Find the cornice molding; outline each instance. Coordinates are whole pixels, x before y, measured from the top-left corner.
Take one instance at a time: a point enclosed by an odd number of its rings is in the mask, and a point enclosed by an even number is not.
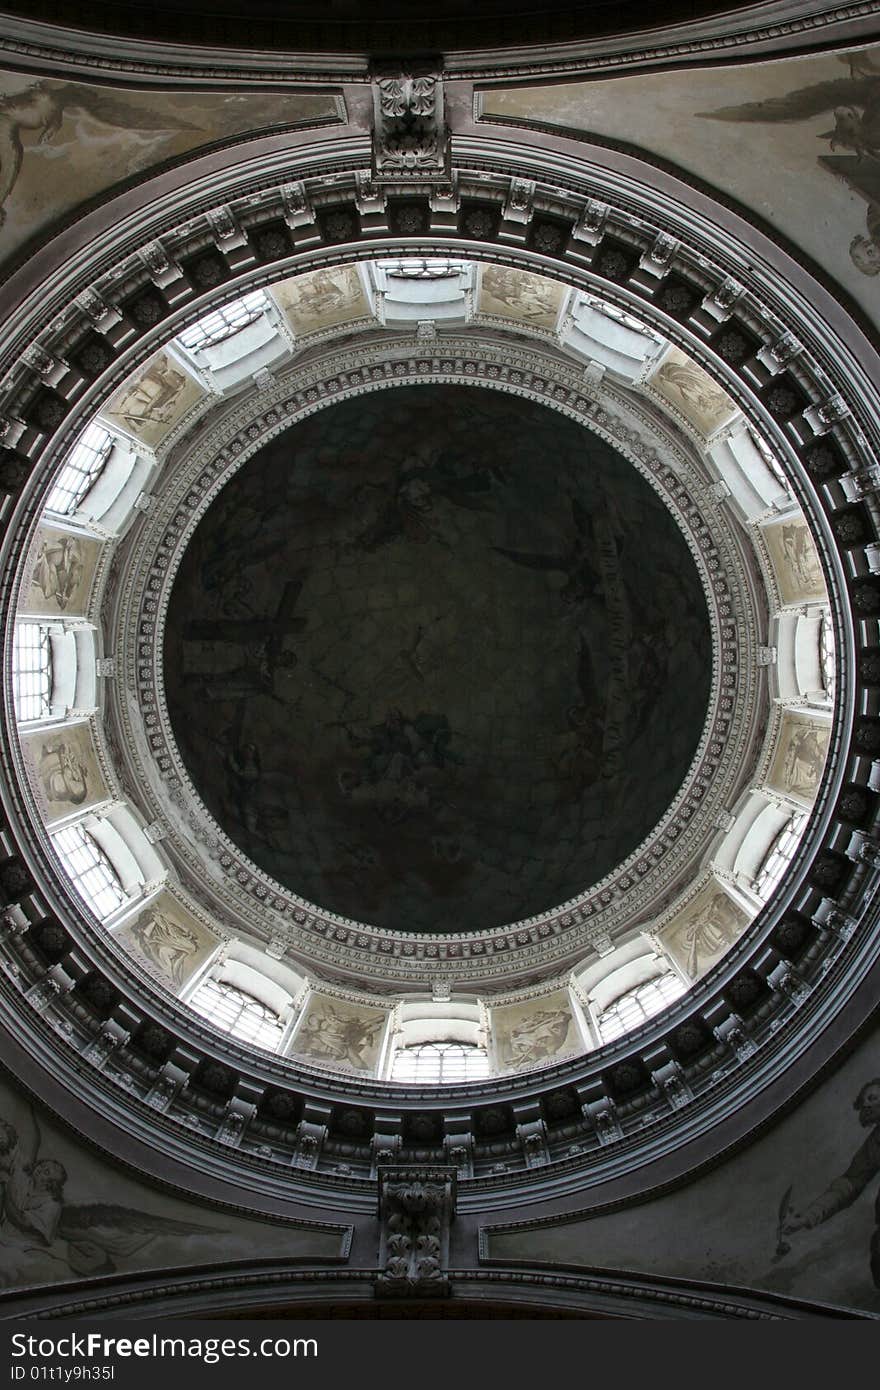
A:
[[[510,176],[537,169],[537,145],[506,132],[453,140],[452,179],[414,197],[425,234],[405,237],[394,226],[394,199],[362,217],[358,209],[360,161],[346,165],[344,136],[321,173],[319,144],[304,149],[299,167],[312,217],[288,223],[276,173],[238,149],[229,169],[215,160],[209,181],[214,201],[229,204],[257,247],[264,227],[288,226],[281,247],[241,280],[228,263],[227,295],[284,274],[361,255],[458,253],[517,264],[589,289],[642,314],[709,369],[778,448],[825,561],[839,653],[839,693],[829,766],[807,836],[773,901],[731,954],[676,1006],[615,1045],[527,1076],[432,1091],[323,1075],[246,1049],[204,1027],[145,982],[70,904],[13,797],[6,796],[0,877],[8,905],[2,920],[3,1014],[80,1114],[85,1092],[105,1111],[105,1143],[135,1149],[148,1169],[171,1154],[198,1184],[221,1178],[253,1193],[301,1192],[303,1202],[367,1203],[374,1115],[425,1116],[441,1136],[451,1116],[473,1130],[476,1177],[462,1181],[460,1209],[503,1209],[522,1202],[575,1200],[600,1181],[625,1183],[630,1194],[714,1160],[790,1100],[874,1008],[873,975],[880,952],[876,900],[880,878],[877,795],[870,786],[880,739],[880,593],[864,548],[880,533],[872,470],[880,429],[877,355],[840,308],[788,255],[723,211],[714,224],[709,200],[659,172],[606,152],[575,150],[563,169],[564,141],[541,172],[528,224],[504,222]],[[168,306],[135,251],[158,234],[185,263],[188,236],[206,256],[223,256],[205,227],[203,183],[190,218],[182,179],[170,190],[160,181],[149,225],[134,226],[146,190],[123,197],[118,235],[119,274],[112,273],[115,199],[100,215],[101,233],[89,251],[87,222],[40,255],[51,270],[46,294],[35,284],[10,326],[9,351],[33,342],[68,363],[95,325],[80,303],[92,253],[101,272],[98,287],[147,355],[184,315],[204,312],[209,296],[186,276],[180,305]],[[114,347],[111,329],[103,318],[110,365],[87,384],[72,370],[71,396],[51,395],[26,361],[7,376],[4,390],[5,602],[13,598],[16,565],[46,488],[48,461],[129,358]],[[513,1106],[547,1107],[547,1162],[528,1168]],[[330,1109],[324,1149],[311,1170],[301,1162],[296,1125],[312,1103]],[[681,241],[664,275],[649,285],[635,273],[660,227]],[[168,1086],[167,1064],[139,1046],[146,1032],[190,1059],[177,1085]],[[253,1096],[254,1119],[230,1143],[224,1120],[233,1094]],[[773,369],[773,348],[786,330],[803,342],[803,354]],[[839,794],[844,782],[858,790],[865,811],[854,814]],[[606,221],[594,232],[590,199],[607,200]],[[108,1015],[128,1037],[111,1046],[103,1030]],[[100,1008],[77,984],[85,979],[102,985]],[[15,749],[16,731],[7,711],[5,748]],[[339,218],[347,218],[350,236],[333,241]],[[726,292],[732,275],[745,287],[738,299]],[[141,320],[157,306],[165,328]],[[4,769],[14,786],[15,766],[6,751]],[[52,958],[43,949],[48,938],[61,944]],[[840,517],[859,521],[857,540]],[[552,1098],[568,1107],[559,1122]]]

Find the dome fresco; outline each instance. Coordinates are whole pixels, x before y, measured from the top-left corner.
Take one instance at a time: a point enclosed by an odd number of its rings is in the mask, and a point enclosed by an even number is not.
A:
[[[527,400],[454,386],[425,384],[359,397],[313,415],[261,448],[222,491],[196,529],[175,580],[164,637],[166,693],[173,730],[192,781],[213,816],[242,850],[275,879],[331,911],[393,929],[438,933],[486,928],[536,914],[579,893],[629,855],[663,815],[688,772],[705,723],[711,674],[710,623],[696,566],[670,513],[628,460],[579,424]]]

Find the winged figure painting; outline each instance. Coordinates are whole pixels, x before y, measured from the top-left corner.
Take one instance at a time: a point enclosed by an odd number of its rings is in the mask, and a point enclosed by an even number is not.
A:
[[[86,117],[103,125],[124,130],[167,132],[199,129],[167,111],[167,103],[157,98],[155,109],[151,111],[97,88],[80,84],[39,80],[29,85],[24,91],[0,97],[0,226],[5,219],[4,207],[18,179],[24,154],[22,132],[34,133],[40,145],[50,143],[59,133],[65,116]]]
[[[559,596],[569,606],[579,605],[602,593],[602,577],[594,557],[596,553],[596,540],[591,518],[578,500],[572,496],[571,503],[575,535],[567,548],[553,553],[522,551],[497,546],[492,548],[516,564],[540,571],[560,573],[565,580]]]
[[[159,1237],[216,1236],[217,1232],[208,1227],[110,1203],[74,1204],[64,1198],[69,1174],[58,1159],[42,1156],[42,1135],[32,1110],[20,1132],[6,1120],[0,1120],[0,1266],[4,1270],[0,1282],[8,1285],[57,1278],[115,1273],[118,1260],[125,1261]]]
[[[880,71],[869,54],[857,54],[843,58],[849,69],[849,76],[830,79],[795,89],[783,95],[698,113],[701,117],[723,121],[777,123],[803,121],[830,111],[833,115],[834,126],[817,137],[829,141],[832,150],[841,148],[853,151],[859,157],[880,155]]]

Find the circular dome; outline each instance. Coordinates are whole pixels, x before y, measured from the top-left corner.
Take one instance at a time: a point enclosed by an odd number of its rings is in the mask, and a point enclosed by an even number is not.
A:
[[[700,578],[684,538],[654,490],[614,448],[575,422],[528,400],[440,384],[406,387],[341,403],[287,430],[259,450],[217,497],[195,532],[177,573],[165,631],[165,689],[173,729],[190,777],[214,817],[244,852],[283,885],[343,916],[364,918],[381,927],[432,933],[493,927],[546,910],[596,882],[630,854],[662,816],[686,776],[705,723],[711,675],[710,628]]]

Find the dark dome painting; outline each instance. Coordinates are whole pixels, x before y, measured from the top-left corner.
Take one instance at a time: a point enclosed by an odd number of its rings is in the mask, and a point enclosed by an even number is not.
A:
[[[320,411],[263,446],[221,492],[199,524],[176,576],[165,633],[166,694],[175,737],[197,792],[231,839],[274,879],[331,911],[396,930],[441,933],[489,928],[542,912],[589,887],[635,850],[673,801],[698,747],[706,716],[712,662],[707,608],[695,564],[674,519],[635,468],[602,439],[551,409],[493,391],[429,384],[376,392]]]

